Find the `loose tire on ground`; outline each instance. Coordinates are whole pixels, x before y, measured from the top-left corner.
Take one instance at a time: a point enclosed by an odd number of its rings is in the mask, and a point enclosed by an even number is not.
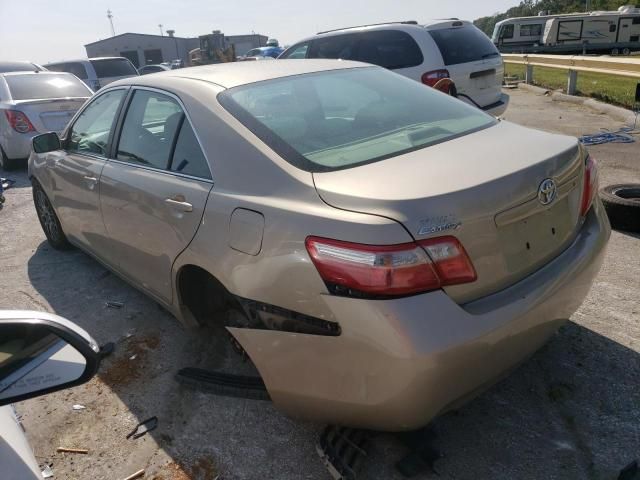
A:
[[[71,248],[71,244],[68,241],[53,207],[42,187],[35,178],[32,182],[33,189],[32,190],[34,203],[37,215],[42,228],[49,243],[54,249],[61,250],[67,250]]]
[[[640,232],[640,184],[618,184],[608,186],[601,189],[599,193],[608,215],[613,228],[626,231],[635,232]]]

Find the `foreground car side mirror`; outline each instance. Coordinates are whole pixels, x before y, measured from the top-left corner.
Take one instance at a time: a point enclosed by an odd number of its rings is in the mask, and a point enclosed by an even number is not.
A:
[[[71,322],[55,315],[39,312],[17,311],[0,311],[0,406],[31,398],[85,383],[94,376],[98,369],[101,357],[99,346],[85,331]]]
[[[41,153],[45,153],[61,149],[61,142],[59,137],[57,133],[53,132],[46,133],[36,136],[32,139],[32,144],[34,152],[39,154]]]

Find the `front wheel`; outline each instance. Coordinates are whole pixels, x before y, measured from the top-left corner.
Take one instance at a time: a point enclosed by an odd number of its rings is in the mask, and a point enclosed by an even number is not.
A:
[[[61,225],[52,205],[42,187],[36,180],[33,180],[33,199],[37,215],[42,228],[49,243],[54,249],[61,250],[68,250],[71,246],[62,229]]]

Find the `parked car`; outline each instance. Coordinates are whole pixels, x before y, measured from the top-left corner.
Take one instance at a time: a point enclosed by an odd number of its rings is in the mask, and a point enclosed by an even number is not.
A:
[[[13,72],[0,75],[0,142],[0,167],[7,170],[17,167],[20,162],[25,164],[31,150],[31,138],[40,133],[52,131],[61,132],[76,112],[93,93],[86,85],[73,75],[67,73],[47,72]]]
[[[122,57],[99,57],[94,58],[75,60],[46,64],[45,66],[48,70],[71,73],[75,75],[88,85],[93,91],[97,91],[102,87],[112,82],[117,80],[134,76],[138,76],[138,72],[129,59]]]
[[[147,75],[145,74],[155,73],[172,70],[172,67],[168,65],[160,64],[156,64],[158,65],[146,65],[138,69],[138,73],[141,75]]]
[[[276,58],[285,50],[280,47],[276,46],[269,46],[256,48],[250,50],[244,55],[237,59],[241,61],[250,60],[254,60],[267,58]]]
[[[474,105],[495,116],[501,116],[508,108],[509,96],[503,93],[501,88],[504,72],[502,57],[490,39],[470,22],[452,19],[434,21],[419,25],[413,21],[356,27],[323,32],[296,43],[280,55],[279,59],[330,58],[361,61],[384,67],[432,87],[444,79],[451,79],[456,87],[450,91],[462,100]]]
[[[0,73],[3,73],[19,71],[44,71],[47,69],[39,65],[31,62],[23,61],[0,61]]]
[[[249,62],[206,66],[116,82],[98,93],[77,115],[62,135],[46,134],[35,138],[29,169],[37,215],[50,244],[59,250],[75,244],[159,302],[188,326],[213,321],[223,323],[254,362],[275,405],[289,414],[337,424],[388,430],[414,429],[496,381],[539,348],[580,306],[602,262],[610,228],[597,192],[596,164],[575,138],[547,133],[500,121],[476,108],[382,68],[357,62],[328,60],[280,61],[258,64]]]
[[[49,313],[25,311],[0,311],[0,464],[2,468],[2,478],[6,480],[32,480],[43,479],[38,463],[12,408],[9,404],[85,383],[95,375],[100,363],[100,350],[96,342],[82,329],[66,319]]]

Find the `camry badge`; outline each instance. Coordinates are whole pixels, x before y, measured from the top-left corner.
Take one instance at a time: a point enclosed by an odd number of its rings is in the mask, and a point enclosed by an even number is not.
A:
[[[462,223],[453,214],[445,215],[432,217],[421,220],[418,231],[418,235],[424,235],[442,232],[449,230],[455,230],[461,227]]]
[[[538,199],[541,204],[547,206],[555,200],[557,193],[557,188],[555,182],[551,179],[545,179],[540,185],[538,189]]]

